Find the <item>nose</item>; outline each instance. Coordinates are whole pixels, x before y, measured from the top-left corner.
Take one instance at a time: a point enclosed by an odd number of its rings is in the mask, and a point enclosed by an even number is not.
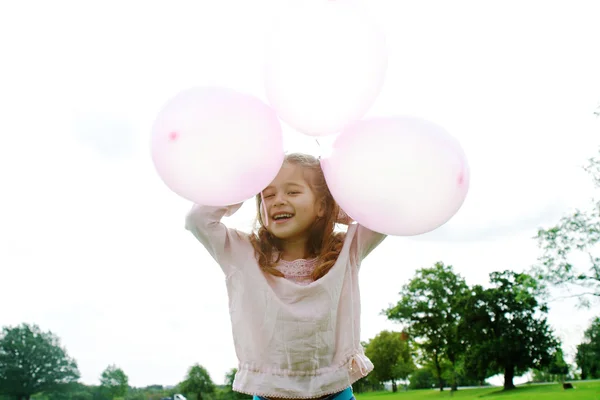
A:
[[[285,198],[283,193],[277,193],[274,198],[273,204],[274,206],[283,204],[285,202]]]

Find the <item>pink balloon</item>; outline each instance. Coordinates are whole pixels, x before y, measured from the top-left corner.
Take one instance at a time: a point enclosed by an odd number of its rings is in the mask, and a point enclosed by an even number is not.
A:
[[[434,230],[448,221],[462,206],[469,188],[469,169],[465,155],[459,143],[441,127],[425,120],[407,117],[372,118],[357,122],[343,131],[335,141],[331,155],[321,161],[327,183],[332,194],[343,210],[357,222],[372,230],[390,235],[409,236],[421,234]]]
[[[355,1],[347,0],[328,1],[318,0],[296,0],[285,3],[288,7],[278,16],[267,43],[265,81],[267,98],[282,120],[298,131],[311,136],[322,136],[339,132],[346,125],[363,117],[378,97],[383,84],[387,67],[387,52],[384,33],[366,14]]]
[[[159,175],[166,185],[177,194],[198,204],[220,206],[238,203],[255,196],[274,179],[283,163],[284,155],[282,129],[276,114],[272,109],[257,98],[227,89],[215,87],[197,87],[182,92],[169,101],[159,113],[152,130],[151,145],[152,159]]]

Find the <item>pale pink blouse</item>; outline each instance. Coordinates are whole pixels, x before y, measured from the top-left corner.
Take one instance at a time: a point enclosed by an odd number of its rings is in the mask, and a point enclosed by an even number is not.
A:
[[[194,206],[186,218],[186,227],[202,244],[223,270],[229,298],[229,309],[235,348],[239,363],[232,390],[252,395],[285,398],[315,398],[339,392],[366,375],[373,369],[373,364],[366,356],[360,342],[360,298],[358,275],[361,261],[386,237],[357,224],[349,225],[342,249],[336,262],[326,275],[312,283],[309,273],[314,267],[315,260],[279,263],[278,267],[284,273],[285,278],[264,273],[258,264],[248,234],[225,226],[220,220],[239,209],[239,204],[227,207]]]

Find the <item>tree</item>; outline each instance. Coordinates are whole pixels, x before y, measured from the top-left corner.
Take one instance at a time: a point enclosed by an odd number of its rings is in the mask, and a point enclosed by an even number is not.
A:
[[[0,339],[0,395],[3,394],[16,397],[17,400],[29,400],[31,395],[42,392],[51,392],[58,391],[78,380],[80,375],[75,360],[69,357],[65,349],[61,347],[59,338],[51,332],[42,332],[37,325],[23,324],[15,328],[4,327]]]
[[[532,372],[532,382],[557,382],[564,383],[565,380],[570,371],[568,366],[564,359],[563,349],[559,347],[555,352],[552,357],[552,361],[550,362],[549,366],[543,369],[534,369]]]
[[[225,385],[232,388],[235,378],[236,373],[237,375],[237,368],[233,368],[226,374],[225,379]]]
[[[105,391],[110,399],[113,399],[117,397],[124,397],[127,392],[128,388],[128,378],[122,369],[114,365],[110,365],[102,372],[100,380],[101,384],[101,388]]]
[[[465,314],[461,329],[467,341],[467,355],[465,359],[476,363],[478,369],[486,374],[503,372],[504,376],[504,390],[514,389],[513,378],[522,374],[533,368],[541,369],[550,366],[553,356],[559,347],[547,323],[545,316],[547,309],[546,304],[540,304],[537,299],[540,294],[538,282],[529,275],[507,271],[490,273],[491,288],[485,289],[479,285],[474,287],[464,309]]]
[[[366,376],[358,380],[352,384],[352,389],[354,393],[362,393],[368,391],[381,391],[386,389],[383,383],[377,380],[375,376],[371,373]],[[367,341],[361,341],[361,346],[366,350],[369,346],[371,340]]]
[[[43,397],[47,400],[93,400],[92,388],[89,387],[82,383],[77,382],[69,385],[65,390],[54,392],[48,393],[44,393]]]
[[[538,278],[551,285],[582,289],[575,294],[583,300],[591,295],[600,299],[600,258],[595,253],[600,237],[600,201],[593,199],[588,210],[575,210],[572,214],[563,216],[555,225],[545,229],[539,229],[536,238],[539,246],[543,252],[539,259],[539,264],[533,267],[533,272]],[[584,169],[591,175],[596,188],[600,188],[600,158],[593,157],[589,159],[588,164]],[[576,267],[572,257],[577,255],[583,255],[587,261],[580,261]]]
[[[181,391],[185,393],[195,393],[197,397],[197,400],[203,400],[202,394],[215,393],[215,386],[207,370],[198,364],[194,364],[188,371],[186,379],[180,384]]]
[[[431,389],[435,385],[436,379],[433,374],[429,368],[420,368],[411,374],[410,378],[409,389]]]
[[[397,392],[397,380],[406,380],[410,374],[415,368],[409,346],[404,334],[400,332],[392,332],[384,330],[371,340],[365,350],[365,354],[374,363],[373,377],[379,382],[392,382],[392,389],[394,393]]]
[[[581,377],[583,380],[588,379],[596,379],[600,378],[600,318],[596,317],[592,322],[589,328],[584,333],[584,341],[578,345],[575,360],[578,366],[581,370]]]
[[[564,359],[564,355],[561,347],[558,347],[552,357],[550,364],[547,369],[552,376],[556,376],[561,383],[564,383],[565,377],[569,372],[569,368],[567,364]]]
[[[408,328],[409,334],[414,337],[417,344],[428,356],[433,362],[440,390],[443,390],[441,361],[445,357],[450,361],[452,368],[451,386],[453,391],[457,389],[457,382],[456,367],[460,357],[464,350],[464,342],[458,332],[459,323],[462,317],[462,311],[460,307],[460,300],[468,291],[468,287],[463,278],[454,273],[452,266],[445,266],[442,262],[438,262],[431,268],[419,269],[414,277],[408,284],[404,285],[400,293],[400,301],[382,312],[390,319],[405,324]]]
[[[251,399],[254,397],[243,393],[237,392],[233,390],[233,385],[237,371],[237,368],[233,368],[225,375],[225,389],[223,392],[222,397],[226,399],[233,400]]]
[[[487,338],[486,332],[482,331],[477,331],[482,323],[471,326],[472,332],[465,332],[465,339],[467,339],[467,345],[463,360],[463,366],[465,375],[469,378],[473,379],[480,386],[484,385],[486,379],[496,374],[498,371],[492,369],[489,353],[485,353],[490,344],[486,342]],[[465,324],[465,329],[467,329],[467,324]]]

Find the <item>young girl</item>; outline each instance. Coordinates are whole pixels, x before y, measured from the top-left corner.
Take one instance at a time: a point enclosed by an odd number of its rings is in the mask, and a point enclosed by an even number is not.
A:
[[[291,154],[286,156],[283,166],[274,181],[256,197],[258,231],[250,235],[227,227],[219,221],[238,210],[242,204],[225,207],[194,206],[186,218],[186,226],[205,247],[225,273],[233,335],[239,365],[232,390],[256,396],[255,400],[265,397],[271,399],[322,399],[348,400],[353,398],[351,385],[374,369],[360,343],[360,303],[358,273],[361,261],[386,237],[351,221],[339,208],[328,189],[318,160],[309,155]],[[346,233],[333,232],[336,222],[349,225]]]

